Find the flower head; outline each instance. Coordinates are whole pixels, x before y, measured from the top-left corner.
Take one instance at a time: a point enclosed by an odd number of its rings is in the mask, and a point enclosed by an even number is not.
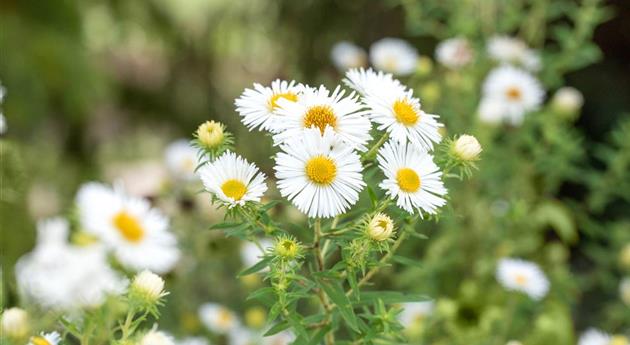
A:
[[[297,102],[301,97],[301,93],[303,89],[303,85],[298,85],[293,81],[289,82],[277,79],[268,87],[255,83],[253,89],[245,89],[241,96],[235,100],[236,109],[239,114],[244,125],[250,130],[255,129],[275,131],[275,124],[278,120],[277,116],[277,112],[280,108],[280,99],[289,102]]]
[[[61,342],[61,337],[59,333],[57,332],[52,332],[48,333],[41,333],[41,335],[31,337],[28,345],[57,345]]]
[[[174,178],[187,181],[191,181],[196,179],[195,170],[197,168],[198,160],[198,154],[196,149],[185,139],[179,139],[168,145],[164,154],[166,166],[168,170]]]
[[[300,256],[302,250],[302,246],[299,241],[294,238],[290,236],[282,236],[277,238],[274,246],[274,254],[282,258],[290,260]]]
[[[359,157],[353,150],[351,146],[345,145],[339,136],[328,125],[322,134],[318,128],[312,128],[305,131],[303,135],[294,138],[281,146],[281,152],[277,154],[275,170],[278,181],[278,187],[282,196],[287,198],[302,212],[311,217],[333,217],[342,213],[348,209],[358,201],[360,191],[365,185],[362,179],[362,168]]]
[[[436,304],[432,301],[425,301],[423,302],[409,302],[401,304],[402,310],[398,317],[402,325],[406,328],[411,328],[417,325],[432,314]]]
[[[238,328],[240,324],[235,314],[229,309],[224,306],[214,303],[204,303],[199,309],[199,316],[201,321],[206,328],[212,332],[218,334],[225,334]]]
[[[531,49],[520,39],[507,36],[493,36],[488,42],[487,47],[487,51],[490,58],[498,62],[518,65],[530,71],[537,72],[541,67],[541,63],[539,53]]]
[[[441,180],[442,173],[433,161],[433,157],[425,151],[418,150],[412,143],[399,143],[395,141],[389,141],[379,151],[377,160],[380,168],[385,175],[385,180],[379,185],[391,198],[396,198],[398,206],[410,213],[421,210],[430,214],[435,214],[438,208],[447,203],[443,197],[447,192]]]
[[[367,62],[367,54],[364,49],[350,42],[344,41],[340,41],[335,44],[332,49],[330,54],[332,62],[339,71],[343,72],[351,68],[363,67]]]
[[[247,202],[259,202],[261,198],[267,189],[265,181],[266,176],[253,164],[231,152],[227,152],[215,160],[204,165],[199,170],[199,174],[206,190],[210,192],[230,208],[238,205],[243,206]]]
[[[549,281],[539,266],[534,263],[518,259],[505,258],[500,260],[497,268],[496,275],[497,279],[506,289],[523,292],[535,300],[540,300],[546,295],[549,289]]]
[[[590,328],[581,334],[578,341],[578,345],[612,345],[611,340],[612,342],[612,337],[608,334],[594,328]]]
[[[394,228],[394,223],[392,219],[387,215],[383,213],[378,213],[373,217],[368,224],[367,233],[370,238],[375,241],[384,241],[388,239],[392,236]]]
[[[222,123],[213,121],[206,121],[199,126],[195,134],[200,145],[204,148],[208,150],[213,150],[219,147],[224,141],[225,136],[224,131],[225,131],[225,127]]]
[[[175,345],[175,341],[173,337],[165,332],[160,331],[153,329],[145,334],[141,339],[139,345]]]
[[[165,296],[167,294],[164,290],[164,280],[159,276],[147,270],[144,270],[135,276],[130,288],[129,294],[130,298],[138,301],[144,305],[154,305],[158,303],[161,297]]]
[[[446,67],[453,69],[458,69],[467,65],[472,61],[474,55],[473,50],[468,40],[464,38],[451,38],[439,43],[436,49],[436,60]]]
[[[372,64],[376,69],[397,75],[405,76],[413,73],[417,67],[418,55],[416,49],[407,42],[401,39],[393,38],[384,38],[373,43],[370,48],[370,60]]]
[[[473,136],[464,134],[452,143],[451,148],[451,152],[459,159],[463,161],[474,161],[478,159],[482,149],[477,139]]]
[[[25,310],[15,307],[4,310],[2,314],[0,326],[3,334],[10,338],[19,339],[24,337],[28,334],[29,330],[29,320],[27,312]]]

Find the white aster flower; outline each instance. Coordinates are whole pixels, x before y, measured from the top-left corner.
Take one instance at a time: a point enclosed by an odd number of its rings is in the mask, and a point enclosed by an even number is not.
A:
[[[612,340],[611,336],[599,330],[591,328],[582,333],[578,341],[578,345],[610,345]]]
[[[535,300],[540,300],[546,295],[549,289],[549,282],[543,271],[534,263],[520,259],[504,258],[499,261],[496,273],[496,278],[503,287],[509,290],[518,291],[525,293],[531,298]]]
[[[340,41],[333,46],[330,57],[334,65],[339,71],[343,72],[351,68],[358,68],[366,65],[367,61],[367,54],[364,49],[348,41]]]
[[[472,61],[474,53],[469,41],[464,38],[452,38],[440,42],[436,48],[436,60],[446,67],[453,69],[458,69],[467,65]]]
[[[384,38],[373,43],[370,48],[370,60],[372,64],[376,69],[402,76],[410,75],[416,70],[418,59],[418,54],[416,49],[407,42],[401,39],[393,38]]]
[[[52,332],[48,333],[42,333],[38,336],[31,337],[28,345],[58,345],[61,341],[61,337],[59,333],[57,332]]]
[[[428,150],[432,149],[434,143],[440,142],[441,136],[438,131],[443,125],[436,120],[439,116],[425,113],[421,108],[419,100],[413,96],[413,90],[404,88],[400,83],[389,75],[377,74],[372,71],[350,71],[347,76],[347,83],[364,91],[363,103],[368,107],[368,113],[371,120],[379,125],[377,129],[387,131],[392,138],[401,143],[409,141]]]
[[[483,99],[491,99],[502,104],[502,117],[513,124],[520,124],[525,114],[538,109],[543,100],[544,92],[538,80],[530,74],[520,69],[507,65],[503,65],[492,70],[484,82],[483,87]]]
[[[400,323],[406,328],[410,328],[416,325],[421,322],[432,314],[435,307],[434,301],[425,301],[423,302],[409,302],[401,304],[402,312],[398,316]]]
[[[187,337],[177,342],[177,345],[210,345],[209,341],[205,338],[201,337]]]
[[[200,320],[207,329],[216,334],[226,334],[239,328],[240,324],[236,315],[228,308],[219,304],[213,303],[206,303],[201,305],[198,312]]]
[[[138,271],[147,269],[160,274],[170,271],[178,261],[180,254],[175,236],[169,231],[169,220],[160,210],[153,208],[146,199],[129,196],[120,188],[113,189],[100,183],[87,183],[81,187],[76,198],[81,224],[85,231],[98,237],[108,248],[112,250],[117,260],[126,267]]]
[[[358,201],[359,193],[365,185],[361,173],[363,169],[358,154],[353,151],[352,147],[343,143],[330,127],[326,127],[322,135],[319,128],[308,129],[300,136],[294,138],[281,146],[282,152],[277,154],[275,167],[278,187],[282,196],[288,198],[302,212],[311,217],[320,217],[324,218],[333,217],[342,213],[347,210]]]
[[[105,250],[99,245],[84,247],[71,246],[67,243],[68,223],[62,218],[38,222],[37,244],[33,251],[20,258],[15,266],[16,278],[20,292],[28,299],[45,308],[60,310],[74,310],[84,307],[94,307],[103,303],[107,295],[123,293],[127,282],[108,266]]]
[[[29,318],[27,313],[25,310],[15,307],[4,310],[2,314],[0,325],[1,334],[5,335],[11,338],[20,338],[24,337],[28,334],[29,328]]]
[[[139,345],[175,345],[175,341],[173,337],[169,334],[165,332],[156,330],[157,329],[153,329],[145,334],[141,339]]]
[[[228,336],[230,345],[260,345],[260,335],[244,327],[239,326],[229,332]]]
[[[551,102],[553,108],[560,112],[565,113],[575,113],[583,106],[584,100],[582,93],[578,90],[572,87],[563,87],[558,89],[554,95]]]
[[[274,125],[277,120],[277,112],[280,108],[279,100],[283,99],[289,102],[293,102],[298,101],[301,97],[300,95],[303,89],[303,85],[298,85],[293,81],[289,82],[278,79],[271,83],[271,87],[266,87],[258,83],[254,83],[254,89],[245,89],[241,96],[235,100],[236,109],[240,116],[243,123],[249,130],[256,129],[274,131],[275,127]]]
[[[269,248],[273,246],[273,242],[269,239],[263,238],[258,241],[263,249],[262,251],[255,243],[248,241],[244,241],[240,249],[240,253],[241,259],[245,268],[248,268],[258,263],[262,258],[264,254],[264,249]]]
[[[186,139],[179,139],[168,145],[165,151],[165,162],[168,169],[172,176],[178,179],[189,181],[196,179],[195,172],[198,162],[198,156],[197,149],[192,146]]]
[[[421,151],[411,143],[399,143],[391,140],[379,149],[378,158],[379,167],[385,175],[385,180],[379,185],[389,197],[396,198],[397,206],[413,214],[417,210],[431,214],[435,214],[438,208],[446,203],[444,197],[447,193],[441,179],[442,173],[433,161],[433,157],[425,151]]]
[[[318,129],[322,135],[327,126],[331,127],[336,134],[347,144],[359,150],[366,150],[366,144],[371,138],[370,134],[371,124],[367,117],[362,105],[354,93],[344,98],[345,91],[338,86],[331,94],[323,85],[318,88],[306,88],[297,102],[290,102],[283,99],[279,100],[278,120],[275,124],[275,131],[274,140],[275,144],[280,144],[294,138],[304,136],[304,132],[312,127]]]
[[[489,124],[494,125],[499,124],[504,121],[505,116],[507,113],[507,108],[504,102],[498,99],[490,98],[483,98],[480,103],[477,111],[480,121]]]
[[[231,152],[226,152],[214,161],[209,162],[201,167],[198,172],[206,190],[214,195],[231,208],[237,205],[243,206],[248,201],[256,202],[260,201],[267,188],[265,181],[266,176],[253,164]]]
[[[489,39],[487,46],[487,51],[490,58],[498,62],[505,63],[516,64],[520,65],[530,71],[536,71],[540,70],[541,64],[539,53],[527,47],[527,44],[520,39],[506,36],[494,36]]]

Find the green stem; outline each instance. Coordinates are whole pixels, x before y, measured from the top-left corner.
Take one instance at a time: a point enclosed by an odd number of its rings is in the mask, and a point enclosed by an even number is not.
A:
[[[320,249],[320,241],[322,237],[321,226],[321,221],[319,218],[315,218],[314,227],[313,252],[316,262],[318,272],[323,272],[325,268],[323,255]],[[332,317],[331,310],[335,307],[330,304],[328,296],[319,288],[318,296],[323,306],[324,310],[326,314],[326,321],[330,322]],[[332,345],[335,343],[333,330],[332,330],[325,336],[325,345]]]
[[[377,142],[371,147],[369,151],[364,154],[361,160],[363,162],[372,159],[372,155],[373,157],[382,144],[387,140],[389,136],[388,133],[384,133],[381,137],[378,142]]]
[[[127,314],[125,321],[121,328],[122,333],[120,341],[121,342],[125,341],[131,335],[130,333],[133,320],[133,317],[135,313],[133,309],[130,309]]]

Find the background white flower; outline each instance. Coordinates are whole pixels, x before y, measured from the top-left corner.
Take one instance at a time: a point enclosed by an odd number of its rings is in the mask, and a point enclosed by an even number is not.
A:
[[[402,312],[397,316],[402,325],[407,328],[412,327],[417,323],[430,316],[433,312],[435,305],[433,301],[425,301],[421,302],[409,302],[401,304]]]
[[[498,62],[505,63],[516,64],[530,71],[538,71],[541,67],[541,63],[539,53],[529,48],[525,42],[517,38],[506,36],[493,36],[488,40],[487,47],[487,52],[490,58]]]
[[[503,287],[510,290],[523,292],[535,300],[540,300],[546,295],[549,289],[549,281],[539,266],[531,262],[519,259],[504,258],[499,261],[496,273],[496,278]]]
[[[578,345],[611,345],[612,336],[594,328],[591,328],[582,333],[578,341]]]
[[[410,75],[416,70],[418,59],[418,54],[416,49],[407,42],[401,39],[395,38],[384,38],[373,43],[370,48],[370,59],[371,63],[376,69],[402,76]]]
[[[336,68],[340,71],[343,72],[351,68],[358,68],[366,65],[367,61],[367,54],[364,49],[351,42],[345,41],[339,41],[331,48],[331,59]]]
[[[198,162],[198,156],[197,149],[192,146],[186,139],[179,139],[170,144],[165,150],[165,162],[168,170],[174,178],[188,181],[196,179],[195,172]]]
[[[451,38],[440,42],[436,48],[436,60],[446,67],[453,69],[457,69],[465,66],[472,62],[474,55],[474,53],[469,41],[464,38]]]
[[[240,323],[236,315],[231,310],[226,307],[216,303],[206,303],[201,305],[198,312],[200,320],[205,327],[212,332],[218,334],[225,334],[240,328]]]
[[[358,201],[359,192],[365,186],[361,173],[363,169],[361,165],[359,156],[353,151],[352,147],[343,143],[340,137],[335,134],[332,128],[327,126],[322,136],[318,128],[305,130],[302,136],[296,137],[281,146],[282,153],[277,153],[275,170],[278,181],[277,185],[282,196],[287,198],[301,211],[311,217],[332,217],[342,213],[348,209]]]

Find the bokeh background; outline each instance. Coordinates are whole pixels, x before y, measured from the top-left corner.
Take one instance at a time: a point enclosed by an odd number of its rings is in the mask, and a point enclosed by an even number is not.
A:
[[[223,122],[236,137],[237,151],[272,176],[271,139],[258,132],[250,132],[241,124],[232,104],[245,87],[279,78],[334,87],[342,77],[330,60],[330,48],[340,40],[349,40],[365,48],[382,37],[401,37],[416,47],[421,55],[432,57],[438,41],[459,34],[480,39],[476,26],[443,11],[441,6],[462,7],[469,1],[419,2],[404,0],[313,1],[267,0],[237,1],[220,0],[70,1],[1,0],[0,5],[0,81],[7,91],[2,108],[9,128],[1,138],[2,192],[0,203],[3,305],[18,303],[12,271],[15,261],[34,246],[36,220],[70,211],[78,185],[91,180],[116,181],[141,168],[140,180],[156,172],[170,141],[189,137],[201,122],[211,119]],[[433,226],[426,243],[406,247],[405,252],[427,262],[425,268],[402,268],[395,272],[398,282],[381,278],[380,284],[404,290],[424,283],[422,290],[444,301],[442,311],[455,327],[437,326],[433,339],[455,339],[481,328],[491,305],[501,309],[503,301],[479,297],[493,276],[474,263],[495,261],[494,253],[515,254],[541,260],[557,286],[543,312],[529,305],[523,312],[522,327],[548,327],[560,320],[568,335],[557,344],[570,344],[581,329],[598,326],[619,333],[629,332],[630,310],[619,298],[619,280],[630,271],[620,256],[630,242],[630,147],[627,140],[630,133],[630,1],[605,1],[606,13],[591,37],[597,48],[586,53],[585,63],[542,78],[548,91],[567,84],[582,91],[586,103],[578,117],[562,124],[555,133],[542,134],[540,124],[516,129],[506,129],[502,136],[522,138],[498,151],[490,147],[510,140],[472,124],[474,108],[454,107],[450,86],[439,72],[408,82],[418,90],[436,83],[439,93],[428,105],[455,132],[471,132],[480,137],[485,151],[474,187],[453,187],[454,213],[440,228]],[[231,258],[239,255],[239,242],[203,230],[221,218],[196,196],[197,187],[170,187],[169,197],[153,193],[146,195],[174,216],[174,226],[182,235],[183,246],[209,252],[206,263],[180,267],[171,287],[173,296],[162,321],[172,333],[200,332],[194,309],[203,300],[221,301],[244,313],[255,305],[241,302],[250,285],[233,277],[242,266]],[[535,238],[525,234],[543,204],[550,220],[535,226]],[[561,142],[530,149],[542,137],[557,134]],[[495,211],[505,203],[509,217],[497,221]],[[425,26],[427,15],[439,18],[443,27]],[[467,248],[469,241],[492,243],[485,247]],[[526,20],[529,6],[514,0],[515,6],[524,6],[521,20]],[[538,42],[538,48],[555,43],[549,38]],[[559,25],[568,19],[561,16],[547,25]],[[533,160],[530,170],[522,169],[526,160]],[[529,247],[518,247],[531,239]],[[531,343],[545,343],[541,337]]]

